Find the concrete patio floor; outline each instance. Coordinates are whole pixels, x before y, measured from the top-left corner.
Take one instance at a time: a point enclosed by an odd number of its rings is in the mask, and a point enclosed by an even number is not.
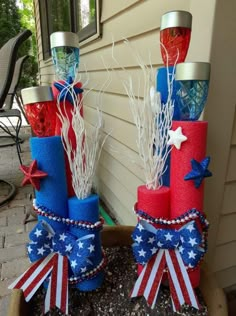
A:
[[[29,265],[29,261],[26,255],[26,247],[25,245],[28,240],[28,233],[36,223],[34,218],[30,217],[28,222],[24,225],[23,223],[27,212],[32,205],[32,200],[31,202],[28,196],[34,192],[31,185],[23,187],[20,186],[22,179],[22,174],[19,168],[19,162],[15,146],[8,147],[0,147],[0,179],[11,181],[17,188],[17,193],[13,199],[8,203],[0,207],[0,316],[6,316],[10,297],[10,290],[8,290],[8,285],[12,283],[20,274],[24,272]],[[20,137],[26,141],[21,145],[22,149],[22,154],[21,156],[24,164],[28,165],[31,160],[28,140],[31,132],[29,127],[25,126],[21,128]],[[0,185],[0,195],[3,193],[4,187]]]

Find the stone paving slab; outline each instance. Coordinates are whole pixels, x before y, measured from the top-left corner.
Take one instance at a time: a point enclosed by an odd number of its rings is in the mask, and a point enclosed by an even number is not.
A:
[[[0,238],[0,249],[3,248],[4,244],[4,237],[2,235]]]
[[[21,245],[26,245],[26,244],[29,240],[28,233],[19,233],[21,234],[17,234],[17,236],[14,234],[6,236],[5,235],[4,247],[7,248],[16,246]]]
[[[15,279],[18,276],[26,270],[29,265],[29,261],[26,252],[26,244],[28,241],[28,232],[30,227],[32,229],[36,222],[32,221],[27,224],[23,224],[26,215],[26,211],[32,204],[29,198],[29,194],[33,195],[33,190],[31,186],[21,187],[22,175],[21,171],[19,169],[19,161],[17,156],[16,147],[12,146],[13,147],[5,147],[0,149],[0,179],[5,179],[11,181],[17,188],[17,193],[13,199],[3,206],[0,207],[0,290],[0,316],[6,316],[10,299],[10,295],[11,291],[7,288]],[[31,162],[28,139],[30,135],[30,127],[22,127],[20,137],[25,139],[24,143],[21,146],[22,151],[21,155],[23,163],[27,165]],[[0,194],[3,194],[0,188]]]
[[[0,263],[7,263],[15,259],[24,257],[25,255],[26,257],[26,249],[25,245],[17,245],[17,246],[6,248],[4,248],[0,249]]]
[[[2,264],[1,274],[1,278],[2,280],[11,278],[16,277],[17,277],[20,275],[29,267],[30,263],[28,259],[29,258],[24,257],[22,258],[13,260],[9,262],[5,263]]]
[[[18,208],[22,210],[20,211],[16,214],[9,216],[8,217],[8,226],[16,225],[20,224],[21,226],[24,222],[25,216],[25,209],[24,207],[20,207]]]
[[[5,297],[0,297],[0,308],[1,314],[2,316],[6,316],[8,312],[8,307],[10,303],[10,296],[3,296]]]
[[[18,204],[20,204],[20,205],[16,205],[13,207],[9,207],[9,205],[5,206],[1,208],[0,209],[0,219],[4,217],[4,218],[14,216],[20,213],[25,213],[24,201],[23,200],[19,203],[19,201]]]
[[[2,226],[6,226],[7,224],[7,217],[5,216],[1,218],[0,219],[0,228]]]
[[[8,286],[15,281],[16,278],[12,278],[8,279],[2,280],[0,282],[0,298],[8,295],[9,297],[11,294],[11,290],[8,289]],[[0,308],[0,314],[1,316],[5,316],[8,314],[4,314],[1,310]]]
[[[22,233],[26,230],[25,229],[24,225],[20,224],[16,225],[13,225],[9,226],[1,227],[0,232],[0,236],[15,235],[17,239],[17,235]],[[0,259],[1,261],[1,257]]]

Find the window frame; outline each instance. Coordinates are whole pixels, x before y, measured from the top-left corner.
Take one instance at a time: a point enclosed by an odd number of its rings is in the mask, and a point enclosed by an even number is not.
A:
[[[100,6],[101,0],[95,0],[96,13],[95,18],[95,23],[91,23],[78,32],[77,33],[76,18],[76,4],[74,0],[70,0],[70,20],[71,32],[76,32],[79,37],[80,48],[84,45],[101,37],[101,31],[100,12],[101,4]],[[50,28],[49,13],[48,11],[47,0],[39,0],[39,8],[40,20],[41,36],[43,59],[45,62],[51,57],[50,42],[50,36],[49,32]]]

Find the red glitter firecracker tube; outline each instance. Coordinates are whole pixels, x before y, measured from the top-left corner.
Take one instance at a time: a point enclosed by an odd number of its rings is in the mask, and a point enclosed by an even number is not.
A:
[[[72,112],[74,105],[72,104],[67,100],[63,101],[61,101],[62,105],[61,109],[63,113],[64,109],[64,101],[65,103],[66,115],[68,118],[70,122],[69,133],[68,131],[70,141],[71,143],[72,149],[76,149],[76,137],[75,135],[71,124],[73,115],[72,116]],[[66,153],[65,154],[66,175],[67,179],[68,195],[68,197],[72,197],[75,195],[74,190],[72,184],[72,176],[68,160]],[[60,120],[58,116],[57,117],[56,122],[55,135],[61,135],[61,129],[62,125]],[[60,93],[60,92],[53,84],[52,87],[53,95],[55,100],[57,100],[57,98]],[[80,82],[79,82],[74,85],[75,88],[77,88],[81,89],[82,85]],[[78,95],[79,101],[82,102],[82,93],[81,93],[79,94]],[[59,83],[65,84],[63,80],[59,80],[61,81],[56,81]],[[83,117],[83,108],[81,105],[81,114]]]
[[[173,121],[172,130],[176,130],[178,127],[182,127],[182,134],[187,137],[186,141],[182,142],[181,147],[179,150],[173,146],[171,153],[171,168],[170,174],[171,200],[170,217],[172,219],[181,215],[190,209],[195,208],[201,212],[203,209],[203,203],[204,187],[203,182],[198,189],[194,186],[194,182],[190,180],[188,181],[184,180],[184,178],[191,170],[191,160],[194,159],[200,162],[205,158],[206,152],[206,145],[207,129],[208,123],[204,121]]]
[[[154,218],[169,218],[170,213],[170,188],[164,186],[159,189],[155,190],[150,190],[144,185],[138,187],[137,195],[138,199],[137,206],[137,210],[141,210],[143,211]],[[142,270],[143,266],[142,265],[138,265],[138,274],[140,274]],[[157,228],[163,228],[163,224],[162,226],[155,225],[156,229]]]
[[[204,186],[202,182],[199,188],[196,188],[193,180],[184,181],[184,177],[192,170],[191,162],[192,158],[199,162],[205,158],[206,152],[207,127],[208,123],[204,121],[173,121],[172,130],[175,131],[178,127],[182,127],[182,134],[187,137],[186,141],[182,142],[181,147],[179,150],[173,146],[171,153],[170,182],[171,191],[170,192],[170,218],[173,219],[183,214],[194,207],[199,211],[203,211]],[[200,277],[200,268],[198,267],[189,273],[189,276],[192,283],[193,287],[197,287],[199,285]]]

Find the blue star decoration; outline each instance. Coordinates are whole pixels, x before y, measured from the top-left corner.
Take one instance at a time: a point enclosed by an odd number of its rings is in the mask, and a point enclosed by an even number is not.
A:
[[[199,188],[204,178],[212,176],[212,173],[207,169],[210,162],[210,157],[206,157],[200,162],[199,162],[194,159],[191,160],[192,169],[184,178],[184,180],[194,180],[194,182],[195,188]]]
[[[73,81],[71,77],[69,77],[67,81],[65,81],[62,83],[58,82],[54,82],[54,85],[60,93],[60,95],[59,100],[62,101],[66,100],[70,102],[73,106],[73,99],[79,94],[83,92],[83,89],[80,88],[75,85],[72,85]]]

